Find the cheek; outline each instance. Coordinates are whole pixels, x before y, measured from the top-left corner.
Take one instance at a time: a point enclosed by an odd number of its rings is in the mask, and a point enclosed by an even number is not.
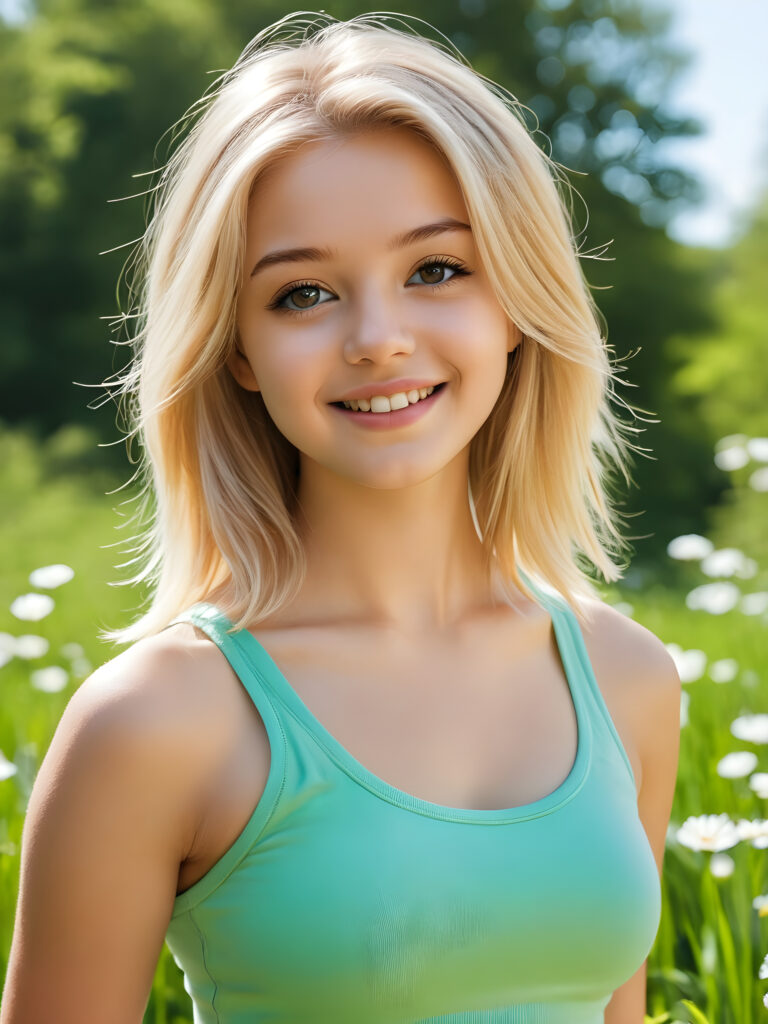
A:
[[[303,432],[317,428],[316,418],[318,406],[331,378],[322,346],[312,343],[308,332],[300,334],[284,331],[270,331],[264,333],[257,343],[249,345],[249,359],[258,380],[263,400],[269,414],[282,433],[294,443],[300,443]]]
[[[467,372],[474,371],[492,375],[493,366],[499,366],[503,375],[507,361],[507,350],[510,326],[505,313],[497,301],[479,295],[475,301],[458,304],[452,309],[446,309],[441,328],[444,338],[450,339],[451,358]]]
[[[294,330],[288,325],[261,320],[248,323],[240,330],[245,353],[265,395],[269,394],[282,398],[295,394],[305,394],[307,390],[317,386],[319,366],[322,362],[322,346],[310,330]]]

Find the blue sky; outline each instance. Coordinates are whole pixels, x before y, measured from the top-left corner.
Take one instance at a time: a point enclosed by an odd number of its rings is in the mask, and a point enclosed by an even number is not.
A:
[[[668,153],[701,177],[708,193],[703,206],[678,215],[668,229],[671,236],[688,245],[725,246],[738,231],[738,214],[754,201],[761,189],[768,189],[768,2],[764,0],[647,0],[649,6],[672,9],[675,17],[670,33],[675,42],[692,51],[695,57],[670,94],[674,110],[691,114],[705,122],[706,133],[698,138],[665,144]]]

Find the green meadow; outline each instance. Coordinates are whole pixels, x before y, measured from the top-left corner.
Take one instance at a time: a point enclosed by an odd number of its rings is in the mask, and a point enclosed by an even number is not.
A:
[[[679,775],[665,858],[662,919],[649,964],[647,1022],[684,1021],[713,1024],[755,1024],[764,1017],[763,995],[768,986],[758,975],[768,949],[768,915],[760,916],[752,901],[768,891],[766,848],[742,838],[716,854],[677,842],[676,831],[690,816],[727,815],[731,822],[761,822],[765,814],[764,797],[754,787],[755,773],[768,772],[765,745],[736,738],[729,729],[733,720],[765,711],[768,680],[767,612],[746,615],[739,607],[721,614],[686,607],[686,592],[710,581],[693,562],[680,574],[684,584],[673,589],[648,575],[641,583],[605,589],[603,595],[678,649],[685,674],[697,677],[685,682]],[[108,495],[122,482],[87,464],[88,438],[71,427],[41,445],[20,432],[0,431],[0,488],[6,499],[1,513],[3,567],[0,624],[7,659],[0,669],[0,750],[8,762],[0,787],[0,972],[5,975],[17,895],[22,829],[26,804],[38,767],[68,699],[88,673],[120,650],[98,641],[98,629],[124,623],[137,609],[141,595],[131,588],[108,585],[127,574],[114,566],[125,560],[134,492],[127,488]],[[159,962],[145,1017],[147,1024],[190,1024],[193,1013],[178,970],[166,948]],[[18,595],[48,592],[55,602],[53,610],[38,621],[20,620],[10,610]],[[47,591],[29,583],[32,570],[61,562],[73,568],[73,579]],[[717,771],[726,754],[747,750],[757,756],[757,765],[730,778]],[[43,637],[50,646],[36,658],[13,655],[14,643],[26,635]],[[744,594],[765,590],[765,565],[751,578],[734,580]],[[68,674],[60,690],[35,672],[56,665]]]

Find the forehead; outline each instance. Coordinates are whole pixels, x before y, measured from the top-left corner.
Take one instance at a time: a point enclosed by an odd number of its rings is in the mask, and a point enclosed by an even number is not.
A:
[[[248,249],[268,245],[332,244],[361,236],[390,238],[401,231],[448,216],[465,221],[468,216],[459,186],[444,157],[424,139],[410,130],[396,128],[309,143],[277,161],[256,181],[248,208]]]

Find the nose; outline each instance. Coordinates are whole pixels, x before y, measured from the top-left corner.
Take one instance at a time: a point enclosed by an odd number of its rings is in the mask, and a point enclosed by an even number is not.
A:
[[[395,296],[386,294],[383,288],[371,287],[352,304],[347,335],[344,344],[344,356],[351,363],[363,362],[384,363],[397,354],[408,355],[414,353],[415,339],[405,323],[403,311]]]

